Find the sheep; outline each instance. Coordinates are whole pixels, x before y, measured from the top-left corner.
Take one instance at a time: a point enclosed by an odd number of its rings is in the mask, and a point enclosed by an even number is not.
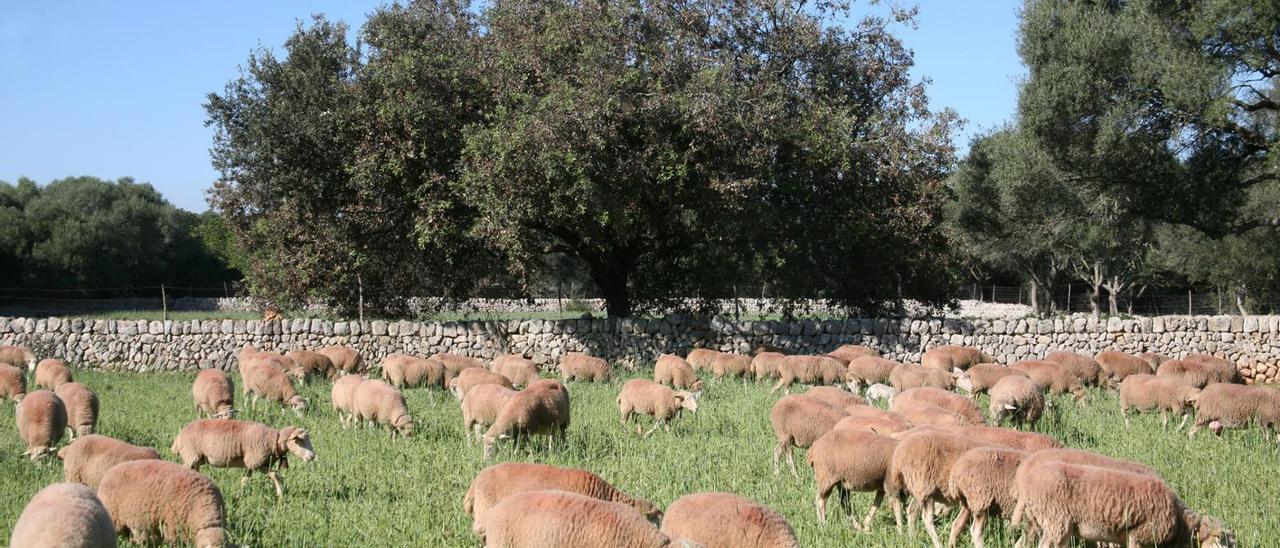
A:
[[[54,390],[61,384],[73,382],[71,371],[63,361],[55,358],[47,358],[39,362],[35,368],[35,382],[36,386],[50,390]]]
[[[460,372],[458,376],[449,380],[449,389],[458,400],[462,400],[463,396],[473,387],[484,384],[493,384],[514,390],[512,383],[505,377],[486,369],[474,368],[467,368]]]
[[[531,382],[540,378],[540,373],[536,364],[531,360],[520,355],[504,354],[495,358],[491,365],[491,371],[499,374],[508,379],[514,388],[526,386]]]
[[[890,436],[900,438],[906,435],[921,432],[939,432],[957,435],[993,446],[1000,446],[1028,452],[1034,452],[1049,449],[1058,449],[1064,447],[1059,441],[1047,435],[1033,432],[1023,432],[1005,428],[981,425],[925,425],[915,427],[910,431],[903,434],[890,434]]]
[[[702,382],[697,376],[691,365],[686,360],[671,354],[661,354],[655,363],[654,376],[655,382],[677,389],[697,391],[702,390]]]
[[[5,364],[0,364],[0,398],[12,399],[15,402],[20,402],[26,396],[26,379],[22,370],[11,365]]]
[[[1111,379],[1112,384],[1119,383],[1129,376],[1139,374],[1155,374],[1155,369],[1149,361],[1139,356],[1133,356],[1123,352],[1113,351],[1101,351],[1094,358]]]
[[[935,503],[952,504],[956,502],[949,486],[953,464],[968,450],[989,444],[961,435],[931,430],[910,433],[901,437],[893,453],[885,484],[886,495],[890,497],[894,511],[896,524],[901,532],[902,501],[907,493],[913,498],[907,509],[907,529],[913,532],[915,519],[919,514],[935,547],[941,547],[942,543],[934,526]]]
[[[561,440],[565,441],[570,419],[570,398],[566,387],[559,381],[552,379],[543,379],[534,382],[511,398],[502,409],[494,423],[482,437],[485,459],[493,457],[497,440],[512,437],[517,441],[521,438],[534,434],[549,434],[558,436]]]
[[[1093,358],[1067,351],[1052,351],[1045,356],[1044,361],[1056,363],[1062,366],[1074,376],[1080,379],[1085,385],[1106,386],[1108,376],[1100,365]]]
[[[850,390],[857,391],[864,385],[870,385],[889,382],[892,370],[902,364],[898,362],[876,356],[862,356],[851,359],[847,365],[846,381]]]
[[[634,379],[625,383],[617,398],[622,424],[627,425],[634,413],[649,415],[654,419],[653,426],[643,436],[648,437],[660,425],[670,432],[670,420],[680,415],[685,409],[695,414],[698,408],[697,401],[699,394],[686,391],[676,391],[668,387],[646,379]],[[639,434],[641,428],[637,423],[635,431]]]
[[[900,392],[911,388],[924,387],[932,387],[950,391],[954,385],[954,378],[952,373],[940,369],[909,364],[903,364],[894,368],[890,374],[889,382],[892,387]]]
[[[45,547],[100,548],[115,548],[117,538],[109,513],[91,489],[75,483],[56,483],[43,488],[32,497],[14,525],[9,542],[9,546],[34,548]]]
[[[1148,362],[1152,370],[1153,371],[1158,368],[1160,364],[1167,360],[1167,358],[1160,354],[1152,352],[1143,352],[1138,355],[1138,357]]]
[[[714,377],[718,379],[728,376],[734,376],[742,378],[745,382],[751,372],[752,363],[753,361],[752,357],[733,353],[721,353],[712,361],[711,368]]]
[[[754,376],[757,381],[766,379],[779,377],[779,365],[786,356],[784,353],[767,351],[758,353],[752,358],[751,366],[751,370]]]
[[[77,437],[94,433],[97,423],[99,411],[99,401],[97,395],[84,384],[72,382],[57,385],[55,393],[63,403],[67,418],[67,427],[73,440]]]
[[[773,387],[769,393],[775,393],[779,388],[786,387],[785,393],[789,394],[791,385],[796,382],[813,385],[817,384],[826,385],[832,385],[844,381],[847,371],[846,367],[837,360],[826,356],[788,356],[779,363],[780,380]]]
[[[1114,469],[1132,473],[1159,477],[1158,473],[1146,465],[1122,459],[1118,459],[1090,451],[1067,448],[1037,450],[1024,458],[1015,475],[1015,486],[1027,480],[1026,476],[1034,474],[1034,466],[1044,462],[1057,462]],[[1015,507],[1010,522],[1017,525],[1027,522],[1023,540],[1034,537],[1036,526],[1034,520],[1024,519],[1021,499]],[[1024,544],[1020,540],[1019,545]]]
[[[975,396],[979,394],[987,393],[998,381],[1007,376],[1019,376],[1027,379],[1026,373],[1014,368],[996,364],[984,364],[975,364],[962,373],[956,376],[956,386]]]
[[[916,402],[921,402],[934,405],[963,417],[969,424],[983,424],[983,417],[976,403],[970,399],[938,388],[928,387],[919,387],[903,391],[895,398],[890,406],[890,410],[901,413],[896,407]]]
[[[836,387],[828,386],[814,386],[807,390],[804,395],[823,401],[836,408],[843,408],[855,405],[867,405],[866,400],[859,396]]]
[[[506,404],[517,392],[513,389],[497,384],[481,384],[467,391],[462,400],[461,405],[466,441],[470,445],[473,436],[478,439],[486,429],[495,422],[502,409]]]
[[[653,521],[661,520],[662,512],[658,507],[649,501],[627,495],[599,476],[587,470],[558,467],[544,464],[511,462],[491,465],[478,473],[471,482],[463,501],[463,510],[477,521],[490,509],[506,498],[517,493],[542,490],[559,490],[630,506],[647,519]]]
[[[1056,363],[1039,360],[1024,360],[1009,366],[1024,372],[1034,382],[1052,394],[1059,394],[1070,393],[1078,401],[1082,400],[1085,396],[1082,379],[1072,373],[1066,368]]]
[[[364,367],[364,363],[362,357],[358,351],[352,348],[345,346],[325,346],[316,351],[328,357],[336,370],[348,374],[356,374],[363,373]]]
[[[52,453],[54,448],[61,440],[67,425],[67,415],[65,406],[59,397],[53,392],[46,390],[38,390],[30,393],[18,404],[16,411],[16,421],[20,437],[24,440],[27,450],[22,454],[33,460],[39,460]]]
[[[1231,382],[1222,378],[1222,372],[1210,364],[1198,361],[1173,359],[1164,362],[1157,368],[1156,375],[1163,377],[1176,378],[1196,388],[1202,389],[1210,384],[1220,382]]]
[[[289,377],[278,369],[274,367],[260,363],[246,365],[242,370],[242,394],[251,395],[250,402],[254,408],[259,397],[276,402],[283,406],[289,406],[300,418],[307,407],[305,399],[297,393]]]
[[[862,417],[871,418],[900,423],[910,425],[910,423],[903,415],[890,411],[884,410],[868,405],[853,405],[842,408],[850,417]]]
[[[663,548],[671,546],[670,540],[642,515],[628,506],[570,492],[555,490],[537,490],[517,493],[505,498],[476,519],[473,525],[473,532],[481,537],[486,547],[499,548],[542,548],[583,546],[629,548]]]
[[[893,439],[870,431],[844,430],[838,426],[815,441],[807,452],[807,461],[814,470],[817,489],[816,504],[819,523],[826,524],[826,502],[832,491],[838,487],[846,498],[850,491],[875,492],[875,497],[860,527],[855,517],[851,514],[851,523],[854,529],[869,530],[874,516],[884,497],[884,481],[897,441]],[[854,417],[844,417],[842,423]]]
[[[441,352],[434,355],[430,358],[438,361],[444,365],[450,377],[455,377],[463,370],[469,368],[477,368],[488,369],[483,362],[475,358],[449,353]]]
[[[773,455],[773,465],[775,474],[779,473],[779,459],[785,454],[793,476],[798,478],[791,447],[808,447],[822,435],[833,428],[847,413],[820,400],[805,395],[786,395],[771,407],[770,420],[777,442]]]
[[[37,363],[35,354],[29,348],[21,346],[5,345],[0,345],[0,364],[7,364],[19,368],[24,368],[28,370],[33,370]]]
[[[874,349],[864,346],[844,344],[829,352],[826,355],[837,359],[846,364],[858,358],[865,357],[880,357],[880,352]]]
[[[290,351],[286,353],[286,357],[294,361],[297,365],[298,369],[301,373],[300,378],[305,378],[315,376],[322,376],[328,379],[334,378],[338,372],[331,359],[326,355],[317,352],[297,350],[299,351]]]
[[[57,456],[63,463],[64,481],[83,484],[95,490],[106,472],[115,465],[132,460],[160,459],[159,453],[152,448],[136,446],[120,440],[97,434],[91,434],[82,437],[59,450]]]
[[[290,358],[278,353],[260,350],[251,345],[244,345],[238,355],[238,369],[243,379],[249,369],[255,366],[266,366],[288,375],[297,376],[299,369],[297,364]]]
[[[331,404],[339,416],[341,424],[345,428],[356,423],[354,397],[357,387],[366,380],[356,375],[343,375],[336,380],[331,389]],[[222,419],[231,417],[218,417]]]
[[[1160,411],[1163,426],[1167,427],[1170,413],[1182,416],[1182,421],[1177,427],[1178,431],[1184,426],[1192,413],[1201,394],[1201,390],[1175,377],[1164,377],[1147,374],[1139,374],[1126,377],[1119,386],[1119,406],[1126,425],[1130,426],[1128,413],[1131,408],[1141,411]]]
[[[910,422],[917,425],[952,425],[956,426],[973,424],[968,420],[960,415],[931,403],[920,401],[911,401],[900,403],[895,399],[892,407],[893,411],[900,414]]]
[[[1072,535],[1086,541],[1125,543],[1129,546],[1148,545],[1171,546],[1234,546],[1234,535],[1217,520],[1186,507],[1166,483],[1158,477],[1106,468],[1057,462],[1043,462],[1031,467],[1031,473],[1020,472],[1029,463],[1023,462],[1015,486],[1019,496],[1017,516],[1024,516],[1036,526],[1042,536],[1040,546],[1065,546]]]
[[[382,377],[385,381],[397,388],[408,388],[421,386],[446,388],[451,377],[443,363],[437,360],[420,358],[404,354],[397,353],[386,356],[382,361],[380,366]]]
[[[950,373],[956,369],[964,370],[975,364],[996,362],[995,358],[988,355],[975,348],[956,345],[946,345],[928,349],[921,358],[921,363],[924,367]]]
[[[998,425],[1007,416],[1018,426],[1035,426],[1045,409],[1046,403],[1042,387],[1024,376],[1010,375],[1000,379],[989,389],[989,415],[991,424]]]
[[[128,533],[135,544],[154,544],[161,540],[171,544],[182,543],[193,544],[199,548],[228,546],[223,498],[215,483],[207,476],[178,464],[161,460],[137,460],[118,464],[106,472],[99,486],[97,494],[110,515],[117,534]]]
[[[701,348],[697,348],[692,350],[687,354],[685,359],[695,371],[704,370],[711,370],[712,364],[714,360],[721,352],[711,349]]]
[[[912,425],[904,420],[895,420],[877,417],[850,414],[843,417],[833,426],[832,430],[845,430],[867,432],[883,435],[888,435],[906,431],[911,429]],[[851,405],[846,411],[855,407]]]
[[[569,352],[562,358],[560,364],[561,374],[564,382],[579,380],[594,382],[607,382],[610,377],[610,371],[608,363],[604,360],[581,353]]]
[[[1017,494],[1013,487],[1018,466],[1029,453],[1020,450],[998,447],[978,447],[966,451],[953,463],[948,481],[949,492],[960,505],[960,511],[954,521],[949,535],[948,546],[955,547],[961,530],[970,519],[970,537],[975,548],[985,547],[983,532],[988,518],[993,514],[998,517],[1011,517],[1017,502]]]
[[[1241,383],[1242,379],[1236,366],[1233,362],[1203,353],[1191,353],[1182,359],[1185,361],[1191,361],[1200,363],[1207,366],[1217,374],[1212,377],[1211,382],[1230,383]]]
[[[883,401],[887,402],[892,400],[898,393],[897,389],[887,385],[877,383],[868,387],[864,394],[864,398],[870,401]]]
[[[1253,423],[1262,428],[1265,439],[1270,439],[1271,431],[1277,431],[1277,441],[1280,441],[1280,392],[1272,388],[1257,386],[1248,386],[1229,383],[1216,383],[1208,386],[1201,392],[1198,400],[1195,420],[1187,436],[1192,437],[1202,427],[1215,421],[1222,427],[1241,427]]]
[[[232,418],[234,414],[234,384],[231,378],[224,372],[218,369],[210,368],[201,370],[197,375],[192,387],[193,399],[197,418],[204,416],[211,418]]]
[[[356,386],[351,399],[355,420],[367,424],[384,424],[389,429],[392,441],[399,437],[410,437],[414,430],[414,421],[408,410],[403,396],[400,391],[382,381],[370,379],[362,382]]]
[[[800,544],[792,528],[780,513],[769,507],[731,493],[713,492],[687,494],[669,505],[661,523],[661,531],[672,539],[686,539],[706,548],[798,548]]]
[[[287,458],[290,453],[306,462],[314,461],[315,455],[308,431],[291,425],[278,430],[259,423],[232,419],[205,419],[194,421],[186,425],[175,438],[169,451],[181,457],[183,465],[197,471],[205,464],[215,467],[241,467],[246,470],[240,485],[245,485],[254,471],[265,473],[274,485],[278,500],[283,498],[283,485],[278,471],[288,466]]]

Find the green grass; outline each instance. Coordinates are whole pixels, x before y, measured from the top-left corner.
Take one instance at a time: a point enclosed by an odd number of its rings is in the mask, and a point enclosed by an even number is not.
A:
[[[241,417],[274,425],[299,424],[311,432],[318,459],[308,464],[295,461],[283,474],[287,490],[285,501],[277,505],[269,481],[258,475],[243,491],[238,486],[240,470],[204,468],[224,491],[232,541],[251,546],[472,546],[476,543],[460,503],[471,478],[485,466],[478,447],[464,443],[459,406],[450,396],[417,388],[406,395],[418,425],[415,437],[393,443],[384,431],[343,429],[329,405],[328,384],[313,383],[302,388],[313,407],[302,420],[265,407],[243,411]],[[515,451],[504,445],[497,459],[532,461],[590,469],[626,491],[665,506],[686,493],[711,490],[735,492],[778,509],[791,522],[804,546],[925,546],[923,533],[913,541],[894,532],[890,514],[881,510],[872,534],[854,533],[844,524],[838,503],[830,506],[834,518],[825,529],[816,523],[813,479],[802,464],[800,480],[774,475],[769,461],[774,439],[767,418],[773,401],[766,387],[731,382],[712,384],[704,395],[698,414],[677,421],[671,433],[658,432],[644,440],[619,425],[614,401],[622,380],[605,385],[571,384],[573,419],[567,447]],[[1273,511],[1280,494],[1280,482],[1273,477],[1280,454],[1256,432],[1234,432],[1221,439],[1207,434],[1189,442],[1183,434],[1162,430],[1157,415],[1141,416],[1126,430],[1113,396],[1103,394],[1086,409],[1064,404],[1060,417],[1044,419],[1040,427],[1070,445],[1143,462],[1157,468],[1188,504],[1222,518],[1235,530],[1243,546],[1268,546],[1280,538],[1280,514]],[[193,374],[130,374],[78,371],[75,378],[96,390],[101,400],[100,433],[158,448],[167,459],[172,437],[192,416],[190,389]],[[62,477],[58,461],[35,465],[18,455],[24,450],[14,427],[14,405],[0,405],[0,526],[1,544],[32,494]],[[853,496],[854,512],[864,511],[871,494]],[[1008,547],[1011,541],[991,533],[988,544]]]

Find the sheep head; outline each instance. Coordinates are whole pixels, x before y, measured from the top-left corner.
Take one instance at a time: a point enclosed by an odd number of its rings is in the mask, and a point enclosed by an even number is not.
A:
[[[953,373],[953,377],[955,386],[967,392],[972,393],[973,389],[972,381],[967,372],[956,369]]]
[[[1190,508],[1183,506],[1183,518],[1193,538],[1193,545],[1202,548],[1234,548],[1237,544],[1234,533],[1225,527],[1221,521],[1210,516],[1202,514]]]
[[[682,390],[676,392],[676,398],[680,403],[680,407],[685,410],[696,413],[698,408],[698,399],[700,395],[700,392],[691,392]]]
[[[297,416],[302,417],[304,412],[307,408],[307,404],[304,398],[299,395],[293,395],[287,402],[290,408],[293,409]]]
[[[280,429],[277,442],[277,449],[280,453],[289,452],[300,458],[305,462],[309,462],[315,459],[315,453],[308,433],[305,429],[291,426]]]
[[[208,527],[200,530],[196,533],[195,544],[198,548],[222,548],[228,545],[225,529],[221,527]]]
[[[1187,403],[1192,407],[1198,407],[1198,401],[1202,391],[1201,389],[1192,387],[1188,391],[1185,401]]]
[[[213,418],[222,419],[229,419],[234,418],[235,412],[234,408],[228,405],[224,405],[219,407],[215,414],[214,412]]]
[[[414,425],[412,417],[406,413],[394,420],[392,424],[393,431],[393,435],[398,434],[403,437],[409,437],[413,435],[414,429]]]

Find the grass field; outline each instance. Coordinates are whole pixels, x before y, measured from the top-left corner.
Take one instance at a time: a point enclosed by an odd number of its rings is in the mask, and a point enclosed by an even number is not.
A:
[[[285,502],[277,504],[269,481],[258,475],[244,490],[239,489],[240,470],[204,468],[225,492],[231,541],[247,546],[476,546],[461,500],[471,479],[484,465],[478,447],[464,443],[459,406],[450,396],[421,389],[408,391],[407,398],[418,425],[415,437],[393,443],[384,431],[342,429],[329,403],[329,385],[318,381],[302,388],[312,407],[304,419],[263,407],[242,411],[241,417],[278,426],[296,424],[309,429],[318,458],[308,465],[297,461],[282,474],[287,488]],[[573,418],[567,447],[515,451],[504,445],[497,460],[523,460],[590,469],[629,493],[665,506],[685,493],[713,490],[734,492],[777,508],[791,522],[804,546],[925,546],[926,534],[911,540],[894,532],[890,512],[879,513],[873,534],[854,533],[845,525],[838,503],[830,505],[833,519],[824,529],[816,523],[812,474],[802,466],[799,482],[786,473],[775,477],[769,460],[774,441],[767,417],[774,400],[765,387],[731,382],[714,384],[704,393],[699,413],[676,422],[672,432],[641,440],[619,424],[614,401],[622,380],[605,385],[571,384]],[[1157,468],[1188,504],[1219,517],[1235,530],[1243,546],[1269,546],[1280,542],[1280,515],[1274,508],[1280,497],[1280,453],[1256,432],[1228,433],[1223,439],[1204,434],[1189,442],[1183,434],[1161,430],[1157,415],[1142,416],[1126,430],[1113,396],[1100,394],[1086,409],[1064,404],[1061,415],[1043,420],[1040,428],[1070,445],[1143,462]],[[192,418],[190,387],[194,374],[129,374],[77,371],[75,378],[93,388],[102,400],[99,433],[158,448],[166,459],[174,434]],[[12,403],[0,405],[0,528],[1,545],[28,500],[40,487],[61,480],[61,463],[34,464],[18,455],[24,450],[16,432]],[[859,493],[853,497],[854,512],[864,511],[872,495]],[[990,534],[989,546],[1012,545],[1002,534]]]

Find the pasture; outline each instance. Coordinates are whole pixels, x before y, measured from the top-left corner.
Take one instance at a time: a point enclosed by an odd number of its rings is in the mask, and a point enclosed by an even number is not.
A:
[[[414,388],[405,393],[417,427],[414,437],[393,442],[384,430],[343,429],[329,403],[329,383],[314,381],[299,388],[311,406],[303,419],[261,403],[255,411],[237,396],[238,418],[264,422],[275,427],[293,424],[309,429],[318,458],[309,464],[293,460],[282,475],[287,488],[284,502],[277,503],[269,481],[257,475],[243,490],[238,485],[242,470],[203,468],[224,491],[231,541],[244,546],[473,546],[478,543],[460,503],[473,475],[491,462],[482,462],[480,448],[464,441],[459,407],[452,395]],[[664,506],[687,492],[730,491],[774,507],[788,519],[804,546],[926,546],[929,538],[921,532],[913,539],[897,534],[886,502],[870,534],[851,531],[835,499],[829,507],[832,519],[825,528],[816,523],[812,472],[802,464],[798,482],[785,471],[775,476],[769,458],[775,442],[767,417],[778,395],[768,395],[768,385],[730,381],[709,383],[696,414],[676,420],[670,433],[659,430],[646,440],[619,424],[615,398],[625,378],[606,384],[571,383],[572,417],[567,446],[501,447],[496,459],[533,461],[590,469],[626,492]],[[1063,399],[1038,428],[1072,446],[1139,461],[1155,467],[1189,505],[1223,519],[1236,533],[1242,546],[1264,546],[1280,537],[1280,513],[1273,512],[1280,495],[1280,453],[1256,431],[1227,432],[1221,439],[1205,433],[1189,442],[1184,433],[1161,429],[1158,415],[1141,415],[1126,429],[1114,394],[1093,389],[1088,407],[1078,407]],[[178,430],[194,417],[190,389],[194,374],[131,374],[76,370],[76,380],[94,388],[102,402],[98,433],[157,448],[168,460],[177,460],[167,451]],[[24,449],[16,432],[12,402],[0,405],[0,539],[5,539],[27,501],[39,488],[62,479],[61,464],[55,459],[37,465],[20,456]],[[871,494],[856,494],[851,498],[855,514],[866,510]],[[990,546],[1012,546],[1012,539],[1001,532],[987,535]]]

